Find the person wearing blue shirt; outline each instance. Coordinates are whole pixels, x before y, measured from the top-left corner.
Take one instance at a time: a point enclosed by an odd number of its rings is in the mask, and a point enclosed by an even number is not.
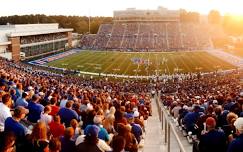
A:
[[[66,127],[69,127],[70,125],[70,123],[72,119],[76,119],[78,121],[80,120],[78,115],[76,111],[72,110],[73,101],[69,101],[66,103],[66,107],[65,108],[61,108],[57,114],[60,116],[61,120],[61,122],[65,124]]]
[[[184,118],[184,122],[186,127],[187,132],[191,131],[194,135],[196,132],[195,128],[194,128],[197,121],[200,116],[199,110],[200,112],[200,108],[199,106],[195,106],[194,108],[194,112],[190,112],[186,114]]]
[[[28,112],[28,110],[21,106],[20,106],[16,108],[15,108],[13,117],[8,117],[5,121],[5,125],[4,132],[10,132],[14,133],[17,139],[16,142],[16,146],[17,150],[22,151],[20,150],[23,145],[24,141],[23,139],[25,139],[25,135],[27,134],[27,128],[20,123],[21,120],[25,117]]]
[[[206,120],[207,132],[203,132],[205,133],[201,135],[199,144],[199,148],[200,152],[214,152],[218,151],[221,152],[225,152],[226,150],[226,137],[224,133],[224,132],[216,130],[215,128],[216,126],[216,120],[212,117],[208,117]]]
[[[131,126],[131,131],[134,135],[138,143],[140,143],[142,134],[142,129],[140,125],[135,123],[134,122],[134,115],[133,114],[131,115],[127,115],[127,120],[128,122]]]
[[[37,123],[37,122],[40,118],[40,116],[44,109],[44,106],[38,103],[39,97],[39,96],[35,94],[35,96],[34,94],[30,103],[28,105],[29,112],[27,120],[28,120],[33,123]]]
[[[26,108],[28,107],[28,102],[26,100],[28,95],[25,91],[23,94],[22,92],[22,97],[19,97],[17,100],[15,104],[16,108],[18,106],[22,106]]]

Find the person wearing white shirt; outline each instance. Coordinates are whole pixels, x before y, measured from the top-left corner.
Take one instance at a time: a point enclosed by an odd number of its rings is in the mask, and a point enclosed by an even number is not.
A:
[[[45,112],[41,113],[40,121],[44,122],[48,127],[49,124],[52,120],[52,116],[48,114],[51,112],[51,107],[50,106],[46,106],[44,109],[44,111]]]
[[[4,125],[5,121],[8,117],[12,117],[10,110],[10,108],[12,104],[11,96],[8,94],[6,94],[2,96],[2,102],[0,104],[0,110],[1,108],[0,113],[0,132],[4,131]]]
[[[67,100],[68,102],[68,97],[65,95],[61,101],[60,104],[60,108],[65,108],[66,106]]]

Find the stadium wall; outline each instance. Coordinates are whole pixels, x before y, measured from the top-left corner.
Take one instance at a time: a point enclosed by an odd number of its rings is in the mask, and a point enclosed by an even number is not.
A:
[[[68,47],[71,48],[72,48],[72,32],[67,32],[68,43]]]
[[[10,37],[9,40],[11,41],[11,45],[9,45],[9,49],[11,53],[12,51],[12,60],[16,61],[17,63],[20,59],[20,37]]]

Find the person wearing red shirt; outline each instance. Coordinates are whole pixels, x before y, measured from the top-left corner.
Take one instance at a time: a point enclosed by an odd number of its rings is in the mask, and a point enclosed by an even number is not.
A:
[[[64,135],[65,128],[63,124],[61,124],[60,116],[59,115],[55,115],[53,118],[53,120],[49,125],[50,131],[54,138],[56,137],[60,137]]]
[[[57,101],[57,98],[56,97],[52,97],[50,101],[51,105],[50,104],[51,109],[51,113],[50,111],[49,115],[54,116],[57,114],[60,108],[56,105]]]

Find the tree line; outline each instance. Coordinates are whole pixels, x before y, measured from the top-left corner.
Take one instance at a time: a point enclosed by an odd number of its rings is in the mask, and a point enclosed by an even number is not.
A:
[[[64,16],[62,15],[50,16],[39,14],[35,15],[26,15],[18,16],[20,15],[8,16],[4,16],[0,17],[0,25],[13,24],[28,24],[47,23],[59,23],[59,26],[63,28],[73,28],[75,33],[76,32],[81,34],[88,33],[89,31],[90,28],[90,33],[93,34],[97,33],[98,29],[101,24],[110,23],[112,22],[112,17],[90,17],[90,18],[86,16]],[[89,24],[90,22],[90,26]]]
[[[81,34],[88,33],[90,28],[90,34],[96,34],[101,24],[110,23],[112,23],[112,17],[90,17],[90,18],[86,16],[66,16],[62,15],[50,16],[39,14],[35,15],[26,15],[18,16],[20,15],[8,16],[4,16],[0,17],[0,25],[6,25],[7,23],[12,24],[25,24],[48,23],[59,23],[60,27],[65,28],[73,28],[75,33],[76,32]],[[243,34],[243,17],[237,16],[239,17],[237,17],[227,14],[223,16],[217,10],[213,10],[209,12],[208,17],[208,23],[212,24],[216,24],[220,26],[224,29],[225,33],[229,35],[233,35],[237,36]],[[188,12],[185,10],[180,10],[180,22],[185,23],[199,23],[200,21],[200,14],[197,12]]]

